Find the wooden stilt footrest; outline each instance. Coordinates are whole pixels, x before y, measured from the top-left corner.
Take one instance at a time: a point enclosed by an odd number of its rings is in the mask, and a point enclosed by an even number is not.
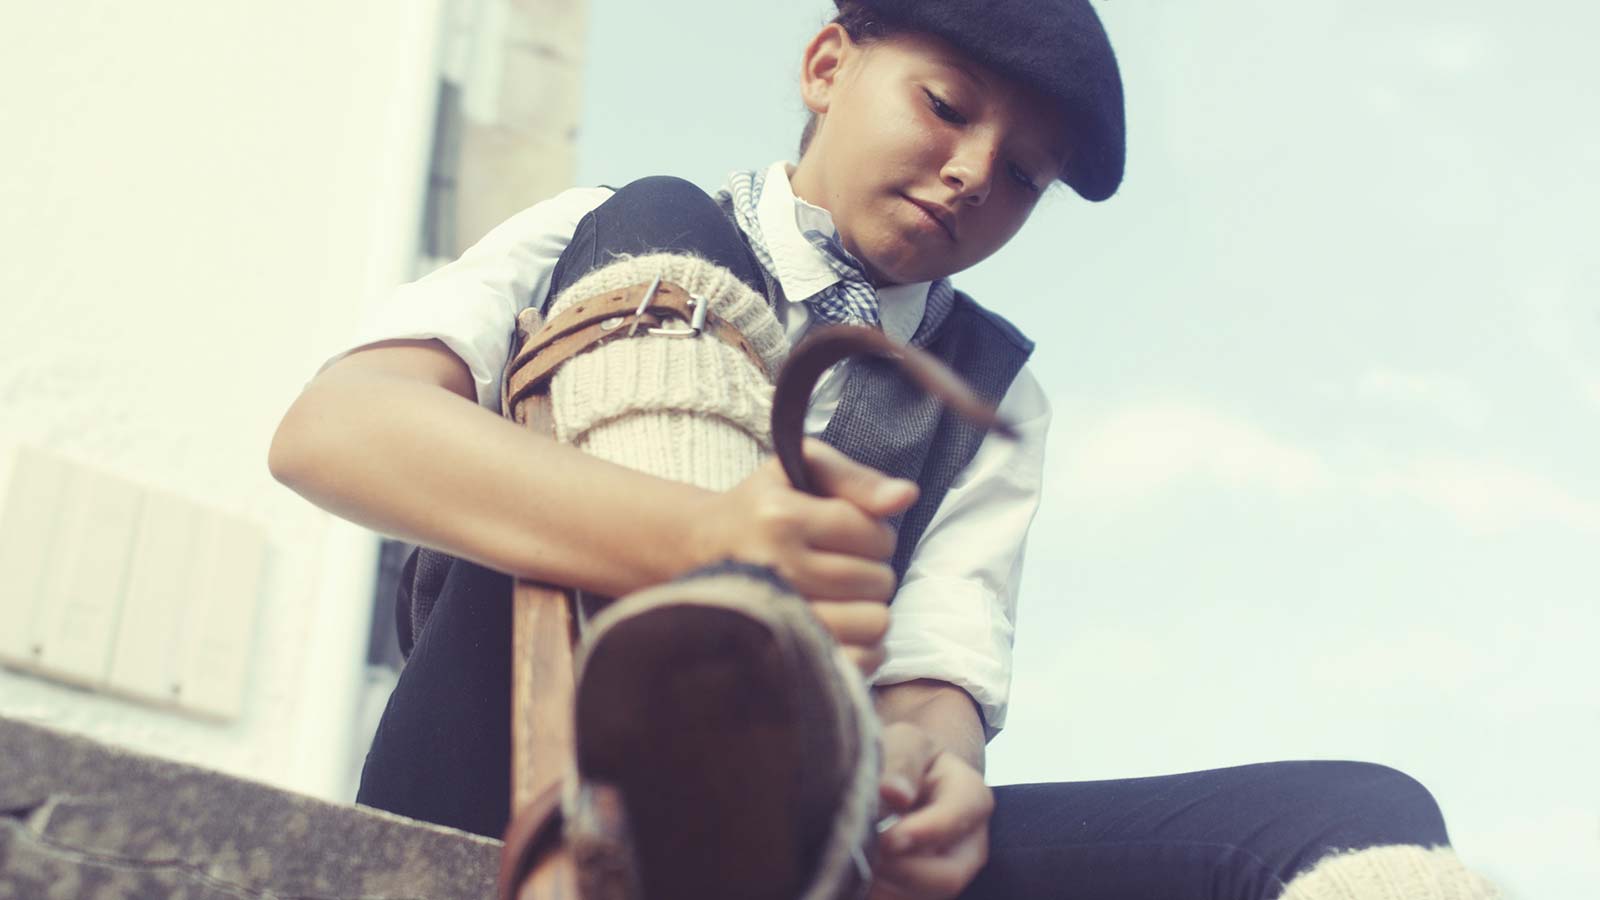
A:
[[[512,687],[512,811],[525,807],[550,786],[562,781],[573,766],[574,612],[568,592],[519,579],[514,587]]]
[[[500,900],[572,900],[577,897],[576,874],[569,851],[561,838],[561,795],[569,773],[573,770],[574,608],[568,592],[518,578],[513,589],[512,686],[511,822],[504,840],[499,891]]]
[[[574,768],[573,709],[575,692],[574,647],[577,639],[575,602],[571,591],[520,578],[513,585],[511,718],[511,818],[502,859],[499,890],[500,900],[574,900],[578,897],[576,873],[570,852],[560,838],[562,788]],[[502,383],[502,414],[519,424],[554,438],[548,394],[528,394],[512,400]],[[519,318],[517,340],[519,347],[539,324],[536,310],[528,309]]]

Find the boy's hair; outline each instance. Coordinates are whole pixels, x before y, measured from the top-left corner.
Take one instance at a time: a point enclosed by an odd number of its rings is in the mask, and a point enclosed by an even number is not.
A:
[[[854,43],[865,46],[885,40],[904,30],[878,19],[871,11],[853,0],[838,0],[839,13],[830,23],[841,25]],[[801,136],[799,146],[799,157],[804,156],[814,136],[818,123],[817,114],[811,111]]]

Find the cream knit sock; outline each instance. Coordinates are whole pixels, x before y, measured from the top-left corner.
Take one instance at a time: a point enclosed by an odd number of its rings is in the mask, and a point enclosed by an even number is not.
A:
[[[1328,855],[1291,881],[1278,900],[1498,900],[1502,895],[1492,883],[1467,869],[1448,845],[1428,848],[1417,845],[1386,845]]]
[[[731,488],[752,471],[771,450],[770,429],[772,382],[787,352],[786,336],[764,299],[725,268],[692,255],[663,253],[621,258],[591,272],[562,292],[550,305],[550,317],[587,298],[659,277],[710,301],[710,310],[737,328],[753,346],[768,368],[763,373],[733,347],[714,337],[642,336],[617,340],[568,360],[551,380],[552,411],[557,439],[601,458],[662,477],[720,491]]]

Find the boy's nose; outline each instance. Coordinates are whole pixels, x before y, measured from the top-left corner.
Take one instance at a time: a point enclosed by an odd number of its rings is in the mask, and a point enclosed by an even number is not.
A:
[[[986,199],[992,187],[994,165],[992,156],[986,153],[969,153],[951,159],[946,165],[942,174],[945,183],[956,191],[956,203],[963,205],[981,205]]]

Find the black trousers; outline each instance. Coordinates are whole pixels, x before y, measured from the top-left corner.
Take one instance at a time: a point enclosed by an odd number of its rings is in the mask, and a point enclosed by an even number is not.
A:
[[[1360,761],[1275,762],[1145,778],[998,786],[991,826],[991,859],[963,898],[1080,898],[1084,900],[1270,900],[1295,875],[1332,850],[1391,844],[1447,845],[1446,828],[1435,801],[1421,784],[1397,770]],[[364,767],[356,802],[498,839],[510,815],[510,577],[458,559],[387,704]],[[689,249],[730,269],[758,291],[764,290],[757,263],[739,233],[701,189],[681,179],[654,176],[622,188],[581,222],[553,275],[551,297],[618,252]]]

